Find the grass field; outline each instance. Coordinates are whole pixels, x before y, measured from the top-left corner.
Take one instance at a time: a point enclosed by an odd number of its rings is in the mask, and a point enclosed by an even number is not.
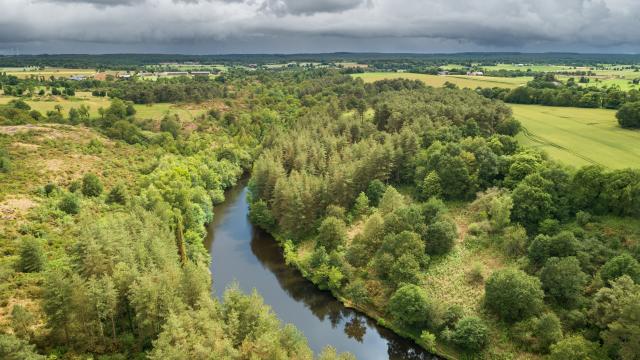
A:
[[[619,127],[616,119],[614,110],[540,106],[536,105],[511,105],[515,118],[519,120],[525,129],[518,137],[519,141],[524,145],[544,149],[553,158],[567,164],[577,166],[592,164],[599,164],[612,169],[631,167],[640,167],[640,131],[628,130]]]
[[[40,70],[37,68],[0,68],[0,72],[5,72],[9,75],[13,75],[19,78],[27,78],[33,75],[39,76],[43,76],[46,78],[53,76],[57,78],[62,77],[67,78],[71,76],[76,75],[92,76],[96,74],[96,69],[78,69],[56,68],[45,68],[44,70]],[[117,72],[107,72],[110,74],[114,74]]]
[[[353,78],[360,78],[367,82],[373,82],[386,79],[393,79],[402,78],[414,80],[420,80],[431,86],[438,87],[442,86],[447,82],[453,83],[462,88],[492,87],[515,88],[525,84],[533,78],[528,77],[508,78],[497,77],[479,76],[449,75],[445,76],[423,74],[407,73],[377,72],[372,72],[368,73],[353,74]]]
[[[94,97],[90,93],[78,92],[75,97],[67,99],[60,97],[48,97],[41,99],[25,100],[33,109],[38,111],[45,115],[47,111],[55,110],[55,105],[62,105],[63,108],[62,113],[67,116],[70,109],[79,107],[84,104],[89,107],[91,116],[96,117],[99,115],[97,110],[101,107],[106,108],[110,105],[110,98]],[[177,114],[182,120],[190,120],[206,111],[206,106],[194,105],[179,105],[164,103],[159,104],[147,105],[134,105],[137,111],[136,117],[140,119],[160,119],[166,115],[171,114]],[[0,96],[0,105],[7,103],[16,98],[6,96]]]

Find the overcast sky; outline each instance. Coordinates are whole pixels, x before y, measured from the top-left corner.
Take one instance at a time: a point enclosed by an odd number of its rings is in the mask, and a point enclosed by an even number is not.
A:
[[[209,54],[232,53],[286,53],[346,51],[359,52],[416,52],[425,53],[471,51],[556,51],[640,53],[640,0],[0,0],[0,54],[23,53],[101,53],[134,52]]]

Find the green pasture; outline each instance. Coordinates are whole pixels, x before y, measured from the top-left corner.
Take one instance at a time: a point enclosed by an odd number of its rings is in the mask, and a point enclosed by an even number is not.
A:
[[[612,169],[632,167],[640,167],[640,131],[629,130],[620,128],[615,117],[615,111],[603,109],[589,109],[565,107],[556,107],[533,105],[511,105],[515,118],[521,122],[524,128],[523,132],[517,136],[522,145],[540,148],[546,151],[551,157],[568,165],[579,166],[591,164],[598,164]]]

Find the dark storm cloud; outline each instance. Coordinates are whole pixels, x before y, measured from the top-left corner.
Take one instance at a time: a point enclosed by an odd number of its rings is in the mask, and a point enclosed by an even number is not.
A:
[[[270,11],[278,15],[292,14],[295,15],[311,15],[317,13],[334,13],[346,11],[363,5],[368,2],[365,0],[327,0],[323,1],[309,0],[265,0],[262,9],[265,10]]]
[[[38,0],[41,2],[46,2],[66,4],[90,4],[100,6],[109,6],[128,5],[132,5],[141,2],[137,0]]]
[[[286,52],[309,51],[413,51],[424,52],[482,50],[604,50],[618,48],[637,52],[640,47],[640,0],[485,0],[481,2],[470,0],[147,0],[0,0],[0,49],[8,45],[32,49],[42,46],[42,51],[57,52],[52,44],[77,44],[78,52],[82,52],[83,44],[109,44],[110,50],[122,43],[122,49],[165,49],[169,51],[200,47],[203,52],[217,52],[232,49],[237,52],[274,51]]]

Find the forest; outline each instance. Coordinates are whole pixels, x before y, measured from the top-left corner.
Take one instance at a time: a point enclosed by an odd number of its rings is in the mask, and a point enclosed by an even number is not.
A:
[[[569,167],[551,160],[545,153],[517,144],[521,126],[506,103],[569,96],[573,102],[591,96],[596,90],[546,86],[553,78],[539,78],[502,96],[480,90],[430,87],[419,81],[396,79],[366,84],[335,69],[289,69],[274,71],[233,70],[215,79],[164,79],[156,82],[87,80],[73,83],[58,79],[18,79],[7,75],[0,77],[6,95],[20,88],[22,96],[0,106],[1,127],[33,129],[17,135],[6,130],[0,136],[0,183],[4,199],[13,192],[30,194],[38,203],[22,221],[10,221],[2,231],[5,257],[0,265],[2,309],[12,309],[0,326],[0,357],[12,359],[66,358],[235,359],[351,359],[331,348],[313,355],[303,334],[291,325],[284,325],[255,292],[248,295],[231,286],[221,300],[211,297],[210,257],[203,245],[205,227],[215,216],[213,208],[245,173],[250,175],[250,221],[277,238],[287,262],[320,288],[428,350],[447,358],[637,359],[640,349],[640,245],[637,219],[640,214],[640,170],[609,170],[601,166]],[[80,105],[65,116],[60,110],[42,114],[21,100],[42,90],[72,97],[75,91],[105,92],[112,101],[95,116]],[[161,102],[196,103],[214,99],[224,103],[191,120],[168,115],[158,121],[138,117],[134,105]],[[46,161],[46,154],[88,156],[102,166],[57,179],[40,178],[37,171]],[[464,255],[472,263],[447,297],[429,283],[436,273]],[[596,107],[618,107],[638,94],[603,91]],[[45,124],[54,124],[62,135],[47,135]],[[80,140],[63,140],[75,131],[86,131]],[[45,155],[31,159],[28,145]]]
[[[379,82],[365,88],[362,96],[375,112],[369,119],[358,112],[336,118],[319,110],[295,125],[294,130],[271,141],[253,166],[251,185],[252,221],[281,238],[286,258],[316,284],[364,311],[375,315],[428,348],[437,349],[439,343],[463,353],[483,352],[490,358],[505,356],[504,347],[511,348],[512,353],[529,352],[557,359],[634,358],[638,352],[637,314],[640,268],[638,243],[606,225],[612,218],[636,218],[640,213],[640,171],[631,169],[611,171],[595,166],[573,169],[554,162],[535,150],[520,148],[514,138],[520,127],[505,104],[484,99],[471,90],[421,88],[410,82],[395,81],[391,83]],[[440,262],[457,246],[490,249],[504,257],[506,266],[485,277],[483,268],[471,268],[468,281],[484,287],[484,299],[479,310],[440,303],[422,287],[431,264]],[[449,207],[467,207],[469,224],[461,224]]]

